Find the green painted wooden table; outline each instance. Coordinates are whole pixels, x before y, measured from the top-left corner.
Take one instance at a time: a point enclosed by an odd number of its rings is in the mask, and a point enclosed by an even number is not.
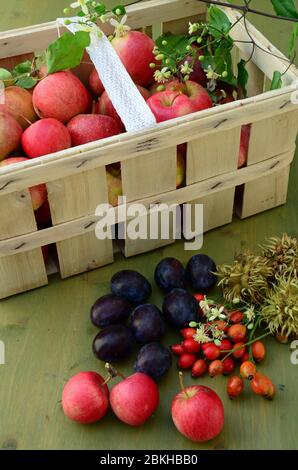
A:
[[[116,271],[125,268],[137,269],[153,281],[153,272],[158,261],[165,256],[175,256],[186,262],[191,254],[184,251],[182,241],[172,246],[128,260],[117,254],[115,264],[99,270],[63,281],[56,276],[50,278],[50,286],[0,302],[0,338],[6,345],[6,365],[0,365],[0,448],[5,449],[227,449],[297,449],[298,444],[297,433],[298,409],[297,405],[298,367],[290,363],[290,345],[278,345],[273,338],[267,341],[268,355],[261,369],[270,375],[278,388],[276,399],[270,402],[252,395],[248,389],[239,401],[230,402],[225,395],[226,378],[209,379],[204,377],[199,383],[211,385],[222,397],[226,412],[225,428],[221,435],[212,442],[202,445],[196,445],[185,439],[175,430],[170,417],[170,403],[178,388],[175,367],[160,384],[161,404],[156,414],[144,427],[135,429],[120,423],[111,413],[100,423],[86,427],[77,425],[65,419],[62,413],[59,402],[63,385],[70,376],[81,370],[96,370],[103,372],[103,365],[94,358],[91,349],[92,340],[97,331],[89,322],[89,309],[95,299],[108,292],[111,275]],[[267,236],[285,231],[297,235],[298,230],[297,157],[291,171],[289,196],[287,205],[243,221],[236,220],[231,224],[206,234],[204,240],[204,251],[214,258],[218,263],[231,261],[234,253],[244,248],[253,248]],[[51,20],[61,14],[61,9],[68,4],[67,0],[52,0],[46,3],[35,0],[10,0],[2,11],[0,18],[0,30]],[[255,18],[255,24],[281,48],[285,49],[287,34],[284,23]],[[131,372],[136,350],[130,360],[123,364],[122,371],[127,374]],[[163,300],[156,288],[151,300],[159,305]],[[170,344],[177,339],[176,333],[169,333],[163,343]],[[269,1],[258,0],[258,7],[267,8]],[[189,384],[192,380],[186,372],[185,379]],[[285,385],[284,391],[279,390],[278,384]]]

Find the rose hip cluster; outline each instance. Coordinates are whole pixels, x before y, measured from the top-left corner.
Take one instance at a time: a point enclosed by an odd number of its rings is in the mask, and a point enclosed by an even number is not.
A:
[[[190,326],[180,330],[183,339],[181,343],[172,345],[171,349],[174,354],[178,356],[177,367],[184,370],[191,370],[191,375],[195,378],[203,376],[208,372],[210,377],[214,377],[222,375],[226,376],[231,375],[229,379],[227,385],[227,393],[231,399],[235,398],[243,392],[245,379],[249,381],[251,389],[255,394],[264,396],[269,399],[273,399],[275,391],[274,386],[269,378],[257,371],[256,364],[262,362],[266,354],[266,349],[264,344],[259,340],[249,340],[247,326],[243,324],[244,318],[243,312],[239,311],[227,312],[227,320],[217,319],[213,321],[208,321],[203,324],[203,335],[201,326],[200,331],[195,327]],[[236,375],[232,375],[238,362],[240,366],[240,376]],[[204,301],[205,297],[203,294],[196,294],[195,297],[198,302]],[[204,321],[204,315],[200,308],[199,313]],[[222,340],[213,339],[220,336]]]

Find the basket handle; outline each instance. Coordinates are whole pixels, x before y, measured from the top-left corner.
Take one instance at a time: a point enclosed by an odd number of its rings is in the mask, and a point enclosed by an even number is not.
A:
[[[86,49],[99,75],[104,87],[110,98],[114,107],[122,120],[128,132],[136,131],[156,125],[156,119],[128,73],[110,42],[100,28],[95,26],[93,31],[90,32],[90,45]],[[78,17],[70,18],[71,23],[65,26],[65,18],[61,18],[57,19],[57,24],[67,27],[73,34],[81,29],[78,23],[81,19]],[[99,30],[102,33],[100,38],[98,34]]]

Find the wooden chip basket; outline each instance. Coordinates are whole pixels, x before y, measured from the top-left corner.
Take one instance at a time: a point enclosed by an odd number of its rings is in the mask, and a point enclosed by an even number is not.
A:
[[[66,278],[113,262],[113,240],[98,240],[95,235],[96,216],[95,209],[97,205],[108,201],[105,165],[121,161],[123,189],[129,203],[137,201],[148,207],[153,203],[175,203],[196,202],[204,204],[204,231],[226,224],[232,220],[236,187],[244,185],[242,196],[236,207],[238,216],[244,218],[282,204],[286,202],[290,165],[294,155],[298,121],[298,107],[294,104],[293,95],[297,90],[298,73],[294,66],[289,67],[283,78],[284,88],[274,91],[266,91],[275,70],[285,72],[288,62],[256,48],[250,65],[249,98],[166,122],[148,130],[125,134],[64,151],[0,170],[0,299],[47,284],[48,279],[41,246],[56,243],[61,277]],[[206,5],[196,0],[152,0],[128,7],[128,24],[133,28],[143,28],[155,38],[163,32],[185,33],[189,22],[206,18]],[[0,33],[0,66],[9,68],[32,55],[33,51],[45,49],[58,35],[55,22]],[[53,224],[50,228],[38,231],[27,187],[46,182]],[[174,240],[128,240],[124,241],[124,255],[130,256],[157,248]],[[176,190],[176,145],[188,142],[186,180],[186,186]],[[237,170],[241,125],[252,123],[248,162],[245,168]],[[262,48],[282,57],[281,53],[259,32],[249,23],[250,34]],[[238,42],[233,53],[236,65],[241,57],[246,58],[251,54],[251,45],[245,42]],[[232,30],[232,36],[241,41],[249,39],[243,24],[240,20]],[[223,8],[233,23],[239,18],[239,13]],[[87,78],[88,65],[80,68],[81,79]],[[121,221],[121,205],[117,212]]]

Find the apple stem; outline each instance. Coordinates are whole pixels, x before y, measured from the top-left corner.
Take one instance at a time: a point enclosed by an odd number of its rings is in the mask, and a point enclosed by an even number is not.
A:
[[[17,115],[19,116],[27,122],[27,124],[32,125],[32,122],[22,114],[18,112]],[[10,108],[12,112],[13,110],[13,108],[8,106],[9,110]]]
[[[189,398],[189,396],[187,392],[184,384],[183,374],[180,370],[179,373],[179,381],[182,392],[186,395],[187,398]]]
[[[106,363],[105,366],[108,372],[110,377],[109,380],[118,376],[125,380],[126,378],[122,373],[115,369],[108,363]]]

